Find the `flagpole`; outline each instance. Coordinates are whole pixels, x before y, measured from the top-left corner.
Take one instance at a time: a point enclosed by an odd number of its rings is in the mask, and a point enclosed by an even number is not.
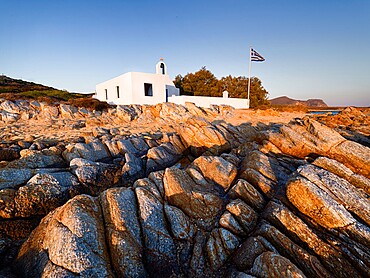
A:
[[[249,64],[249,71],[248,86],[248,98],[249,108],[250,106],[250,93],[251,77],[251,53],[252,47],[250,47],[250,51]]]

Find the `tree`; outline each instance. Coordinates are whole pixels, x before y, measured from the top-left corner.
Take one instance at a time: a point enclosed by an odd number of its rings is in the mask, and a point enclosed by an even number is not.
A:
[[[180,95],[184,95],[185,93],[184,94],[183,83],[183,79],[184,79],[182,75],[181,74],[177,74],[179,75],[176,75],[174,80],[173,82],[176,87],[179,88],[180,94]]]
[[[227,90],[229,93],[229,97],[236,98],[248,98],[248,78],[243,76],[233,77],[231,75],[221,78],[220,82],[223,90]],[[268,93],[262,85],[262,83],[260,79],[256,77],[251,78],[250,101],[250,107],[255,108],[262,105],[269,105],[269,102],[267,98]]]
[[[207,70],[206,67],[202,67],[200,70],[194,73],[189,73],[184,76],[182,84],[184,92],[191,93],[196,96],[221,96],[221,92],[219,86],[219,82],[218,80],[211,71]]]
[[[266,106],[264,105],[270,106],[270,102],[268,100],[268,93],[266,89],[262,86],[262,82],[259,78],[255,77],[254,76],[251,80],[250,97],[250,107],[252,108],[256,108],[260,106]]]
[[[222,96],[222,92],[226,90],[229,92],[229,97],[234,98],[248,98],[248,78],[244,76],[234,77],[229,75],[218,80],[211,71],[207,70],[206,67],[202,67],[200,70],[194,73],[188,73],[183,78],[180,74],[175,77],[174,83],[176,87],[180,89],[181,94],[200,96],[211,96],[218,97]],[[251,78],[250,99],[250,107],[253,108],[264,105],[269,105],[268,98],[268,93],[262,85],[262,81],[256,77]]]

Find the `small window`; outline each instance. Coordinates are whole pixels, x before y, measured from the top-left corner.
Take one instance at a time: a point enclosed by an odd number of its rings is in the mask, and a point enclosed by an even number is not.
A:
[[[105,89],[105,95],[107,101],[108,99],[108,91],[109,90]]]
[[[144,83],[144,86],[145,96],[153,96],[152,84],[146,83]]]
[[[120,95],[119,86],[116,86],[117,92],[117,98],[120,98]]]

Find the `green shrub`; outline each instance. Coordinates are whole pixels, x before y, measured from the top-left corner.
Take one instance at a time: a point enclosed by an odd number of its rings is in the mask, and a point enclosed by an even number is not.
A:
[[[18,95],[26,97],[31,98],[37,99],[41,97],[49,97],[53,98],[57,100],[63,100],[67,101],[71,99],[80,98],[84,98],[88,97],[80,94],[72,94],[66,91],[56,90],[43,90],[41,91],[28,91],[19,93]]]

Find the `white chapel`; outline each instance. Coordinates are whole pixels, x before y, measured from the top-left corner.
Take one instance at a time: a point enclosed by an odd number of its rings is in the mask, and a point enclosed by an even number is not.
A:
[[[170,78],[167,72],[167,67],[162,59],[156,64],[156,73],[129,72],[104,82],[96,85],[96,93],[95,98],[101,101],[105,101],[111,104],[121,105],[140,104],[155,104],[169,101],[168,97],[175,95],[179,96],[179,89],[176,88]]]
[[[168,74],[166,65],[162,58],[156,65],[156,73],[129,72],[109,80],[96,85],[96,92],[94,98],[99,100],[108,102],[109,104],[122,105],[138,104],[141,105],[153,105],[164,102],[170,102],[183,105],[187,102],[192,102],[201,107],[208,107],[211,105],[229,105],[235,108],[249,108],[249,99],[233,98],[228,98],[228,94],[225,90],[222,97],[192,96],[180,95],[179,89],[175,87]]]

